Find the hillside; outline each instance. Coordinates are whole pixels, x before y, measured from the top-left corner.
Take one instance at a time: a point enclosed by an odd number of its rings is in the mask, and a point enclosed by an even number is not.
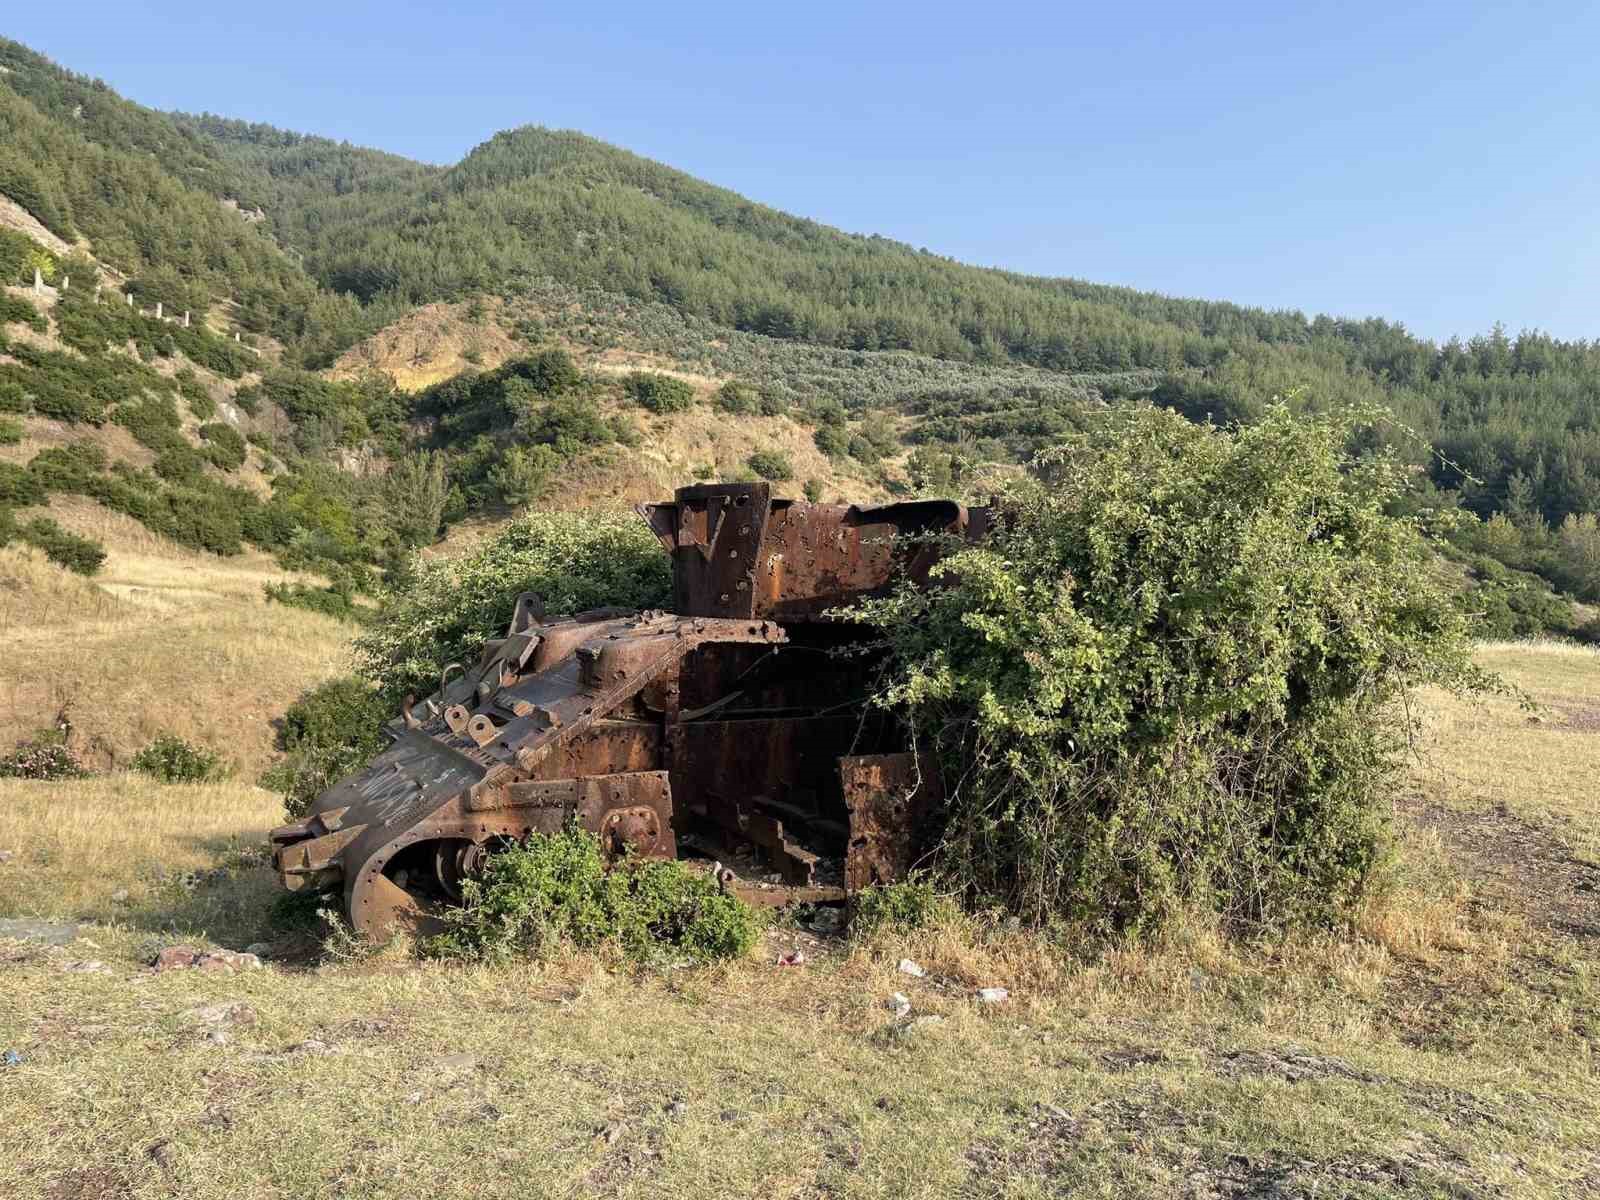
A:
[[[258,124],[148,110],[9,41],[0,45],[0,194],[48,237],[93,254],[101,272],[146,307],[193,310],[209,328],[252,336],[274,367],[251,394],[268,407],[275,453],[297,478],[362,464],[357,492],[407,454],[441,454],[451,520],[540,499],[574,503],[632,478],[651,488],[749,471],[751,454],[782,450],[793,484],[863,499],[926,487],[954,488],[989,464],[1016,466],[1108,405],[1160,403],[1199,420],[1250,420],[1276,396],[1298,405],[1377,404],[1394,412],[1376,446],[1415,464],[1427,485],[1416,503],[1468,516],[1442,533],[1496,634],[1579,627],[1581,618],[1548,599],[1551,587],[1579,600],[1600,600],[1600,348],[1501,330],[1436,347],[1385,321],[1306,316],[966,266],[926,251],[793,217],[577,133],[526,127],[498,134],[448,169]],[[556,416],[488,410],[480,383],[473,420],[445,420],[465,377],[559,347],[573,357],[583,377]],[[690,381],[688,408],[654,410],[636,396],[622,366]],[[26,283],[30,269],[14,255],[7,282]],[[449,333],[425,331],[448,311]],[[584,407],[583,428],[560,427]],[[376,562],[381,543],[355,556]]]

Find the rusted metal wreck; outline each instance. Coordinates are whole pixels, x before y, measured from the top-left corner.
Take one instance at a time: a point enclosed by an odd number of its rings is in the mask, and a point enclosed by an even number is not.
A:
[[[287,889],[341,890],[353,927],[372,936],[399,926],[425,930],[440,905],[460,900],[462,884],[503,841],[577,822],[600,837],[608,854],[669,857],[688,852],[719,864],[725,886],[754,903],[829,902],[901,874],[914,851],[917,816],[938,788],[935,773],[920,770],[894,720],[864,703],[875,663],[871,653],[836,653],[865,643],[866,630],[824,616],[831,609],[884,591],[901,572],[921,582],[940,552],[927,532],[981,537],[989,511],[938,499],[864,508],[775,499],[766,483],[682,487],[671,502],[638,507],[674,562],[672,612],[604,609],[547,619],[537,596],[523,594],[504,637],[488,644],[474,668],[447,667],[437,692],[387,725],[393,743],[366,767],[324,792],[305,821],[272,831],[276,868]]]

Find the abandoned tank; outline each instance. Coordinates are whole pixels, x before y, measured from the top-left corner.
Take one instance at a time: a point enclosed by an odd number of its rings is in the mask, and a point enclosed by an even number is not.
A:
[[[342,891],[345,913],[361,934],[428,930],[497,845],[574,822],[598,835],[609,857],[695,855],[713,864],[724,887],[757,905],[839,901],[865,886],[897,878],[915,853],[917,816],[938,790],[936,772],[920,769],[896,721],[867,703],[876,664],[867,629],[827,617],[829,610],[884,591],[900,576],[923,583],[940,552],[937,533],[977,539],[987,526],[988,510],[935,499],[866,508],[775,499],[767,483],[681,487],[672,501],[637,508],[673,560],[672,611],[597,610],[547,618],[537,595],[520,595],[504,637],[489,642],[475,666],[448,665],[436,692],[387,724],[390,746],[317,799],[306,819],[271,832],[276,870],[288,890]]]

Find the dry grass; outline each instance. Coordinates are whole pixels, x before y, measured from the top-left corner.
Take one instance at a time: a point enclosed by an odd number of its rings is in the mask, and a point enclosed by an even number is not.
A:
[[[282,796],[241,782],[201,785],[164,785],[134,772],[49,784],[0,779],[0,845],[17,856],[0,877],[0,908],[10,913],[38,913],[115,920],[119,910],[110,897],[125,888],[135,903],[148,897],[158,875],[212,868],[220,855],[237,846],[260,848],[269,829],[283,821]]]
[[[1600,1190],[1600,1090],[1594,1073],[1600,994],[1596,937],[1564,934],[1496,905],[1444,832],[1406,830],[1407,854],[1347,933],[1251,943],[1223,937],[1203,923],[1174,930],[1163,942],[1094,951],[1019,932],[956,925],[829,950],[795,929],[775,929],[752,960],[717,970],[636,974],[588,956],[497,971],[419,964],[394,955],[327,960],[314,972],[291,958],[258,973],[150,975],[139,965],[155,946],[182,936],[237,945],[274,927],[264,872],[246,865],[193,890],[160,881],[155,871],[234,861],[231,838],[253,839],[272,818],[273,798],[237,786],[170,788],[122,779],[0,788],[0,845],[18,855],[0,868],[0,911],[94,916],[93,946],[0,949],[0,1043],[24,1056],[0,1081],[0,1123],[31,1133],[0,1161],[0,1195],[25,1197],[818,1196],[1589,1196]],[[1489,648],[1485,656],[1555,705],[1596,695],[1597,660],[1559,651]],[[1529,748],[1549,732],[1505,713],[1497,727],[1506,803],[1538,790],[1544,766]],[[1445,706],[1436,725],[1437,754],[1462,774],[1481,729]],[[209,1025],[199,1007],[225,1002],[248,1005],[253,1021]],[[930,1022],[906,1026],[882,1005],[897,990]],[[811,961],[800,970],[774,967],[777,953],[801,941]],[[972,987],[999,984],[1013,992],[999,1007],[974,1003]],[[92,955],[111,971],[80,974],[66,964]],[[905,955],[928,968],[920,981],[896,972]],[[1435,803],[1436,775],[1418,779]]]
[[[1420,787],[1435,801],[1470,812],[1503,808],[1564,840],[1590,863],[1600,864],[1600,715],[1600,649],[1553,643],[1497,643],[1484,646],[1479,660],[1525,690],[1541,707],[1531,713],[1514,697],[1497,697],[1475,705],[1437,694],[1427,697],[1429,728],[1418,773]]]
[[[131,529],[105,539],[111,551],[101,575],[92,583],[67,574],[27,547],[0,550],[0,747],[8,747],[47,726],[65,708],[87,759],[101,768],[122,763],[153,737],[169,732],[222,754],[250,779],[273,757],[273,722],[302,691],[343,669],[350,628],[326,617],[264,601],[263,583],[285,576],[264,558],[217,559],[211,556],[174,554],[169,546],[133,551],[138,542]]]

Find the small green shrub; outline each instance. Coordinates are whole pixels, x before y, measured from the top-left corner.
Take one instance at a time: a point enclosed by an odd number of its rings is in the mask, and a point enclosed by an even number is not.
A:
[[[426,951],[436,956],[500,962],[521,956],[545,956],[563,943],[585,949],[613,943],[630,957],[645,962],[677,957],[701,962],[744,956],[754,943],[757,929],[753,913],[737,899],[722,893],[712,879],[675,861],[637,861],[607,869],[598,839],[585,830],[570,828],[558,834],[535,834],[490,856],[481,878],[464,883],[465,905],[446,914],[447,931],[430,942]]]
[[[45,498],[45,492],[35,477],[25,468],[12,463],[0,462],[0,505],[22,507],[42,503]]]
[[[656,373],[634,372],[626,377],[623,384],[625,393],[637,403],[657,414],[688,410],[695,401],[693,388],[686,382],[671,376]]]
[[[41,333],[46,331],[48,327],[45,317],[27,299],[0,291],[0,325],[13,322],[23,324]]]
[[[780,482],[792,480],[794,476],[794,468],[788,455],[779,449],[760,450],[751,454],[747,461],[749,468],[758,476],[769,481]]]
[[[225,778],[229,772],[222,758],[217,754],[193,745],[175,735],[161,735],[140,749],[131,761],[132,768],[166,783],[191,783],[216,781]]]
[[[106,455],[98,445],[87,441],[78,441],[65,446],[51,447],[38,452],[28,465],[28,470],[43,491],[50,493],[85,493],[88,489],[90,481],[106,468]]]
[[[43,551],[48,559],[76,573],[87,576],[95,574],[104,562],[106,552],[98,541],[73,534],[63,529],[52,519],[40,516],[20,527],[19,533],[22,538]]]
[[[804,484],[803,493],[806,500],[811,503],[820,503],[824,494],[823,486],[819,480],[811,479]]]
[[[719,410],[738,415],[746,415],[761,413],[761,399],[754,389],[737,381],[730,380],[722,385],[714,395],[714,404]]]
[[[902,932],[926,928],[954,915],[957,908],[949,898],[940,894],[930,880],[920,875],[889,885],[867,887],[856,895],[850,925],[851,936],[864,939],[882,930]]]
[[[205,455],[213,465],[224,471],[233,471],[243,466],[246,459],[246,444],[241,434],[232,426],[223,422],[203,424],[197,432],[206,445]]]
[[[322,587],[297,582],[264,584],[264,592],[269,601],[300,608],[354,623],[363,623],[371,614],[371,610],[354,603],[351,590],[337,585]]]
[[[838,459],[848,456],[850,439],[845,431],[839,426],[827,424],[819,427],[814,431],[813,438],[815,445],[820,451],[831,459]]]
[[[22,422],[11,417],[0,416],[0,445],[14,445],[20,443],[24,435],[25,430]]]

